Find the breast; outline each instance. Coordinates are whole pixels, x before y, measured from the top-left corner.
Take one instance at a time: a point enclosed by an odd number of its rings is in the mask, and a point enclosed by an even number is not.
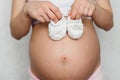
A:
[[[99,42],[95,31],[91,22],[92,21],[86,21],[84,24],[84,32],[82,36],[79,40],[72,40],[68,35],[63,39],[59,41],[55,41],[51,40],[48,36],[48,29],[47,24],[39,24],[35,25],[33,30],[30,42],[30,55],[31,65],[34,66],[34,70],[36,70],[37,74],[45,79],[57,80],[62,79],[60,80],[65,80],[65,78],[68,80],[79,80],[83,78],[85,78],[82,80],[86,80],[94,70],[100,58],[99,52],[100,54],[99,47]]]

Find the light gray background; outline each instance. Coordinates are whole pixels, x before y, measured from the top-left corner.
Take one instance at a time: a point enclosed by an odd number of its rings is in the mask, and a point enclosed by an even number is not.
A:
[[[28,71],[29,63],[28,50],[29,40],[31,32],[25,37],[22,40],[18,41],[12,38],[10,34],[9,24],[11,9],[11,1],[13,0],[0,0],[0,80],[27,80],[28,74],[27,69]],[[120,8],[120,0],[111,0],[111,2],[114,14],[114,27],[111,31],[107,32],[104,31],[100,29],[96,28],[97,33],[100,41],[101,47],[101,48],[102,67],[103,67],[104,80],[120,80]]]

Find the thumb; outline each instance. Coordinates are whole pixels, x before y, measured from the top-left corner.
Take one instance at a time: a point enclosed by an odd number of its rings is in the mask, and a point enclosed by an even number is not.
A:
[[[71,16],[71,9],[68,13],[68,16]]]

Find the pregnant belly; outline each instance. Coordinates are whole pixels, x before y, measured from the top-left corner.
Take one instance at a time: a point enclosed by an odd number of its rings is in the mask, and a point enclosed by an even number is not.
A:
[[[82,37],[78,40],[74,40],[70,39],[68,35],[63,39],[59,41],[52,41],[48,36],[48,31],[47,24],[39,24],[35,25],[33,30],[30,42],[30,53],[31,67],[34,74],[38,77],[44,80],[87,80],[89,76],[93,73],[98,63],[100,58],[99,43],[97,38],[96,33],[94,29],[91,21],[85,20],[84,21],[84,33]]]

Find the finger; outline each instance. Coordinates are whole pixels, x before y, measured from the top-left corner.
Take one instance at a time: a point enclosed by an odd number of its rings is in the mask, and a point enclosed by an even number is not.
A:
[[[46,9],[46,13],[50,19],[56,23],[58,20],[56,16],[50,9]]]
[[[59,9],[60,8],[58,8],[55,6],[51,5],[50,8],[50,9],[56,16],[58,20],[62,18],[62,14]]]
[[[79,8],[79,5],[78,4],[74,4],[72,7],[71,12],[71,16],[70,17],[71,19],[75,19]]]
[[[37,20],[38,20],[43,23],[45,22],[45,19],[41,16],[39,16],[41,15],[37,16]]]
[[[30,14],[28,15],[34,19],[36,19],[37,15],[37,12],[31,12],[33,13],[28,13]]]
[[[77,14],[76,19],[80,19],[83,15],[84,10],[84,6],[80,6],[80,7]]]
[[[88,16],[89,11],[90,7],[88,6],[86,6],[84,12],[84,16]]]
[[[68,16],[71,16],[71,9],[68,13]]]
[[[48,16],[46,14],[42,14],[42,17],[46,20],[44,21],[49,22],[50,21]]]
[[[41,15],[47,23],[48,21],[49,23],[49,19],[46,13],[46,8],[42,8],[44,9],[39,9],[38,12],[38,16]]]
[[[88,16],[92,16],[93,13],[95,9],[94,5],[93,7],[90,8],[88,14]]]
[[[40,8],[37,12],[36,18],[41,22],[45,22],[45,18],[44,20],[43,16],[45,14],[43,10],[41,9]]]

